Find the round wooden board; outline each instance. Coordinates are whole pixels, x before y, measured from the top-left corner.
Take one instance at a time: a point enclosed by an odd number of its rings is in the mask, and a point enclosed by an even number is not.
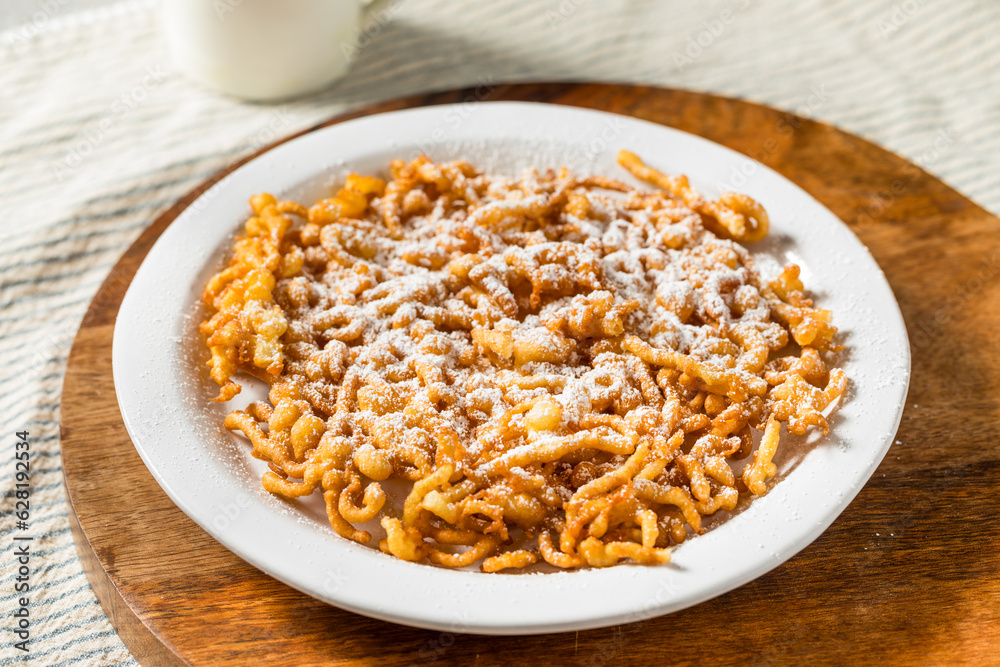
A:
[[[894,663],[993,662],[1000,653],[1000,548],[1000,467],[996,424],[1000,422],[1000,338],[1000,221],[934,178],[895,155],[832,127],[746,102],[690,92],[621,85],[535,84],[496,87],[488,99],[544,101],[627,114],[701,135],[761,161],[796,182],[848,223],[868,246],[893,286],[909,330],[913,361],[909,396],[895,445],[861,494],[820,538],[782,566],[739,589],[682,612],[636,624],[576,633],[500,638],[425,631],[372,620],[320,603],[261,573],[218,544],[175,507],[146,470],[127,435],[117,405],[111,371],[111,341],[116,314],[128,284],[153,242],[188,204],[238,164],[219,172],[156,220],[118,262],[93,301],[73,345],[63,386],[61,435],[64,472],[76,545],[93,589],[125,644],[142,664],[245,665],[256,659],[284,664],[518,664],[536,661],[584,665],[631,664],[853,663],[857,656]],[[470,88],[376,105],[326,123],[390,110],[477,99]]]

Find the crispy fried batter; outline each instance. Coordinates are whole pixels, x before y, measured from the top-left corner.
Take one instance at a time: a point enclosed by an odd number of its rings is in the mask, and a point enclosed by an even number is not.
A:
[[[646,192],[604,177],[577,178],[568,172],[527,172],[518,180],[486,176],[466,162],[435,164],[425,157],[390,164],[391,180],[352,174],[335,196],[306,207],[262,194],[251,199],[252,212],[229,265],[210,280],[203,295],[213,314],[201,326],[211,357],[211,376],[221,387],[217,401],[231,400],[241,389],[232,377],[240,370],[270,383],[269,401],[231,412],[224,425],[250,439],[254,455],[270,464],[261,482],[269,492],[291,498],[322,492],[331,524],[341,537],[368,544],[374,535],[354,525],[378,521],[377,546],[398,558],[457,568],[479,563],[485,572],[524,568],[541,561],[560,568],[668,562],[671,546],[703,530],[702,517],[735,508],[741,494],[766,494],[783,423],[792,434],[828,425],[824,414],[847,387],[844,372],[827,364],[836,333],[829,311],[813,308],[794,265],[767,281],[738,241],[759,241],[768,231],[768,214],[751,198],[729,192],[712,203],[690,188],[686,177],[661,174],[624,150],[618,161],[637,177],[664,189]],[[411,484],[401,513],[392,511],[382,484],[397,478]],[[731,462],[753,456],[738,476]],[[751,430],[764,431],[755,449]]]

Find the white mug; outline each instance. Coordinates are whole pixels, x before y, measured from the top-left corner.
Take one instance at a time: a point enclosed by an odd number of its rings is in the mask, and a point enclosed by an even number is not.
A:
[[[361,48],[386,26],[404,0],[203,0],[165,0],[163,4],[165,31],[175,65],[193,79],[225,93],[248,100],[260,101],[281,99],[319,90],[343,76]]]

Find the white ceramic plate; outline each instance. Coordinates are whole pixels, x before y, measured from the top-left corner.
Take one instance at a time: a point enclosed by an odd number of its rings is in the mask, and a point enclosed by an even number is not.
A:
[[[481,103],[415,109],[362,118],[317,131],[277,147],[234,172],[189,207],[160,237],[135,276],[121,307],[114,334],[113,367],[117,395],[126,427],[141,457],[164,490],[182,510],[223,545],[268,574],[308,594],[348,610],[399,623],[454,632],[517,634],[576,630],[634,621],[682,609],[736,588],[779,565],[818,537],[858,493],[889,449],[900,419],[909,378],[909,353],[905,327],[890,288],[873,258],[843,223],[796,185],[740,154],[695,136],[627,117],[560,106],[519,103]],[[528,165],[628,177],[614,162],[618,148],[631,149],[666,172],[688,174],[694,186],[711,197],[735,184],[765,205],[773,222],[769,239],[751,249],[780,262],[794,261],[802,265],[804,281],[821,307],[832,309],[846,347],[841,363],[852,381],[849,394],[832,416],[830,436],[784,437],[778,458],[779,474],[772,491],[727,519],[714,519],[711,531],[676,547],[671,564],[657,567],[625,565],[599,570],[511,575],[449,570],[401,561],[334,535],[317,499],[297,504],[273,498],[261,489],[262,463],[251,458],[245,441],[220,427],[227,408],[207,401],[218,390],[207,378],[196,332],[201,285],[223,264],[231,238],[249,214],[248,197],[262,191],[310,203],[349,171],[383,172],[390,159],[426,152],[434,161],[462,158],[495,173],[515,174]],[[255,395],[252,387],[231,403],[242,407]]]

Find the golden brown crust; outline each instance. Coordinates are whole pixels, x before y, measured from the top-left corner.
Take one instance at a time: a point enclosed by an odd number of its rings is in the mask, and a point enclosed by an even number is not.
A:
[[[702,517],[734,508],[741,495],[766,493],[783,422],[792,434],[828,425],[822,413],[846,390],[846,376],[822,358],[836,348],[830,313],[813,307],[793,265],[769,281],[759,274],[748,252],[730,239],[759,240],[767,233],[768,217],[758,202],[734,193],[708,203],[681,177],[664,176],[623,150],[619,161],[635,175],[665,189],[647,192],[603,177],[576,178],[567,171],[525,174],[518,180],[488,177],[466,162],[436,164],[425,158],[390,164],[391,181],[352,174],[338,194],[307,208],[263,194],[250,199],[253,211],[228,267],[209,280],[204,296],[215,312],[202,325],[221,402],[240,393],[232,376],[240,370],[270,382],[270,400],[230,413],[224,425],[248,436],[255,456],[270,463],[262,481],[266,490],[292,499],[321,491],[332,527],[343,537],[366,544],[373,534],[354,525],[377,520],[381,550],[403,559],[461,568],[479,562],[486,573],[527,567],[541,560],[560,568],[667,562],[670,546],[703,531]],[[382,484],[397,478],[411,484],[401,512],[392,511]],[[739,476],[731,463],[753,455]],[[752,429],[763,430],[761,444],[754,450]]]

